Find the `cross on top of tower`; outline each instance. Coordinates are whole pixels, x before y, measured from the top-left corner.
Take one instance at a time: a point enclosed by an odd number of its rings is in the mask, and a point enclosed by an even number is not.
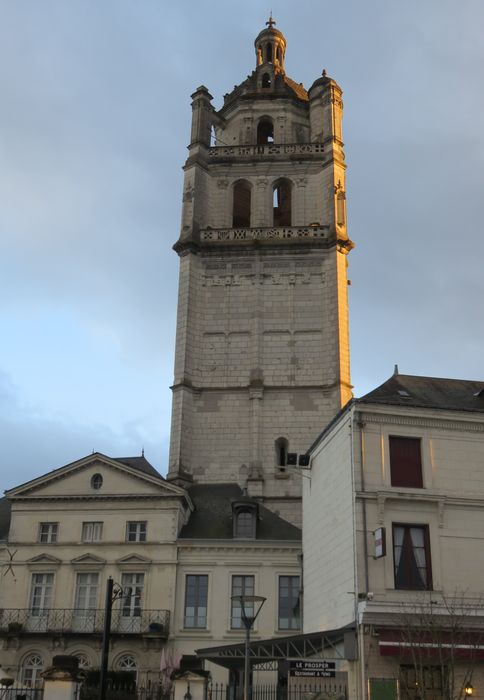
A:
[[[272,11],[270,14],[269,20],[265,23],[269,28],[270,30],[276,23],[272,16]]]

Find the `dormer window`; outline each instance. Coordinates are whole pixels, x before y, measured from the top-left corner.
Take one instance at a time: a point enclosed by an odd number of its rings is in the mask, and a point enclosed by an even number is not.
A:
[[[236,539],[255,539],[257,532],[258,504],[247,496],[243,496],[241,500],[232,503],[233,523],[233,537]]]
[[[235,531],[235,538],[254,538],[255,534],[255,520],[253,511],[249,510],[245,510],[243,511],[239,511],[236,516]]]

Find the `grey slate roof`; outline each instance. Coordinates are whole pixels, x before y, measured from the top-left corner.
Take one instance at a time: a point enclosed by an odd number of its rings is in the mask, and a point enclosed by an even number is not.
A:
[[[149,463],[144,456],[130,457],[120,457],[112,458],[116,461],[133,468],[138,470],[148,475],[153,476],[165,481],[161,474]]]
[[[180,534],[180,539],[233,539],[232,500],[240,501],[243,497],[243,492],[237,484],[227,483],[223,484],[195,484],[187,490],[195,505],[195,509],[190,518],[188,524],[184,526]],[[257,525],[257,540],[286,540],[301,541],[301,530],[259,504],[259,519]]]
[[[484,412],[484,381],[439,378],[398,374],[394,374],[380,386],[360,398],[356,399],[356,403],[369,403],[400,406],[409,406],[460,411]]]

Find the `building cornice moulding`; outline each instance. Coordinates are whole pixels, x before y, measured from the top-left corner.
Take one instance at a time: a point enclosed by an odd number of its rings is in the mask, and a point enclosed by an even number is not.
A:
[[[409,426],[427,428],[433,428],[466,432],[484,432],[484,416],[479,416],[482,422],[477,422],[474,420],[465,421],[452,418],[447,419],[421,415],[413,416],[403,414],[380,412],[371,413],[359,410],[360,417],[360,421],[364,423],[382,424],[383,423],[392,425]],[[407,411],[412,407],[401,407]],[[439,409],[428,409],[431,410],[441,410]]]

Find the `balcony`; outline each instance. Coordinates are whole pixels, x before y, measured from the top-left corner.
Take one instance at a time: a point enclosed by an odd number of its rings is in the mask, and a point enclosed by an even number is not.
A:
[[[315,225],[313,226],[240,228],[212,229],[203,229],[200,233],[200,238],[202,243],[216,243],[223,244],[232,243],[239,244],[249,242],[257,241],[262,244],[267,243],[271,244],[276,243],[301,242],[330,241],[329,225]]]
[[[96,609],[91,610],[79,609],[47,609],[34,611],[30,609],[1,609],[0,614],[0,634],[14,636],[44,633],[67,634],[102,634],[104,626],[104,610]],[[135,634],[158,638],[167,638],[169,630],[170,612],[166,610],[140,610],[138,615],[123,615],[122,609],[112,611],[111,634]]]
[[[271,158],[279,159],[296,158],[299,160],[308,158],[312,159],[316,157],[320,159],[324,151],[324,145],[321,143],[300,143],[284,144],[266,143],[266,144],[227,146],[213,146],[208,149],[208,157],[210,162],[223,162],[234,158],[247,160]]]

